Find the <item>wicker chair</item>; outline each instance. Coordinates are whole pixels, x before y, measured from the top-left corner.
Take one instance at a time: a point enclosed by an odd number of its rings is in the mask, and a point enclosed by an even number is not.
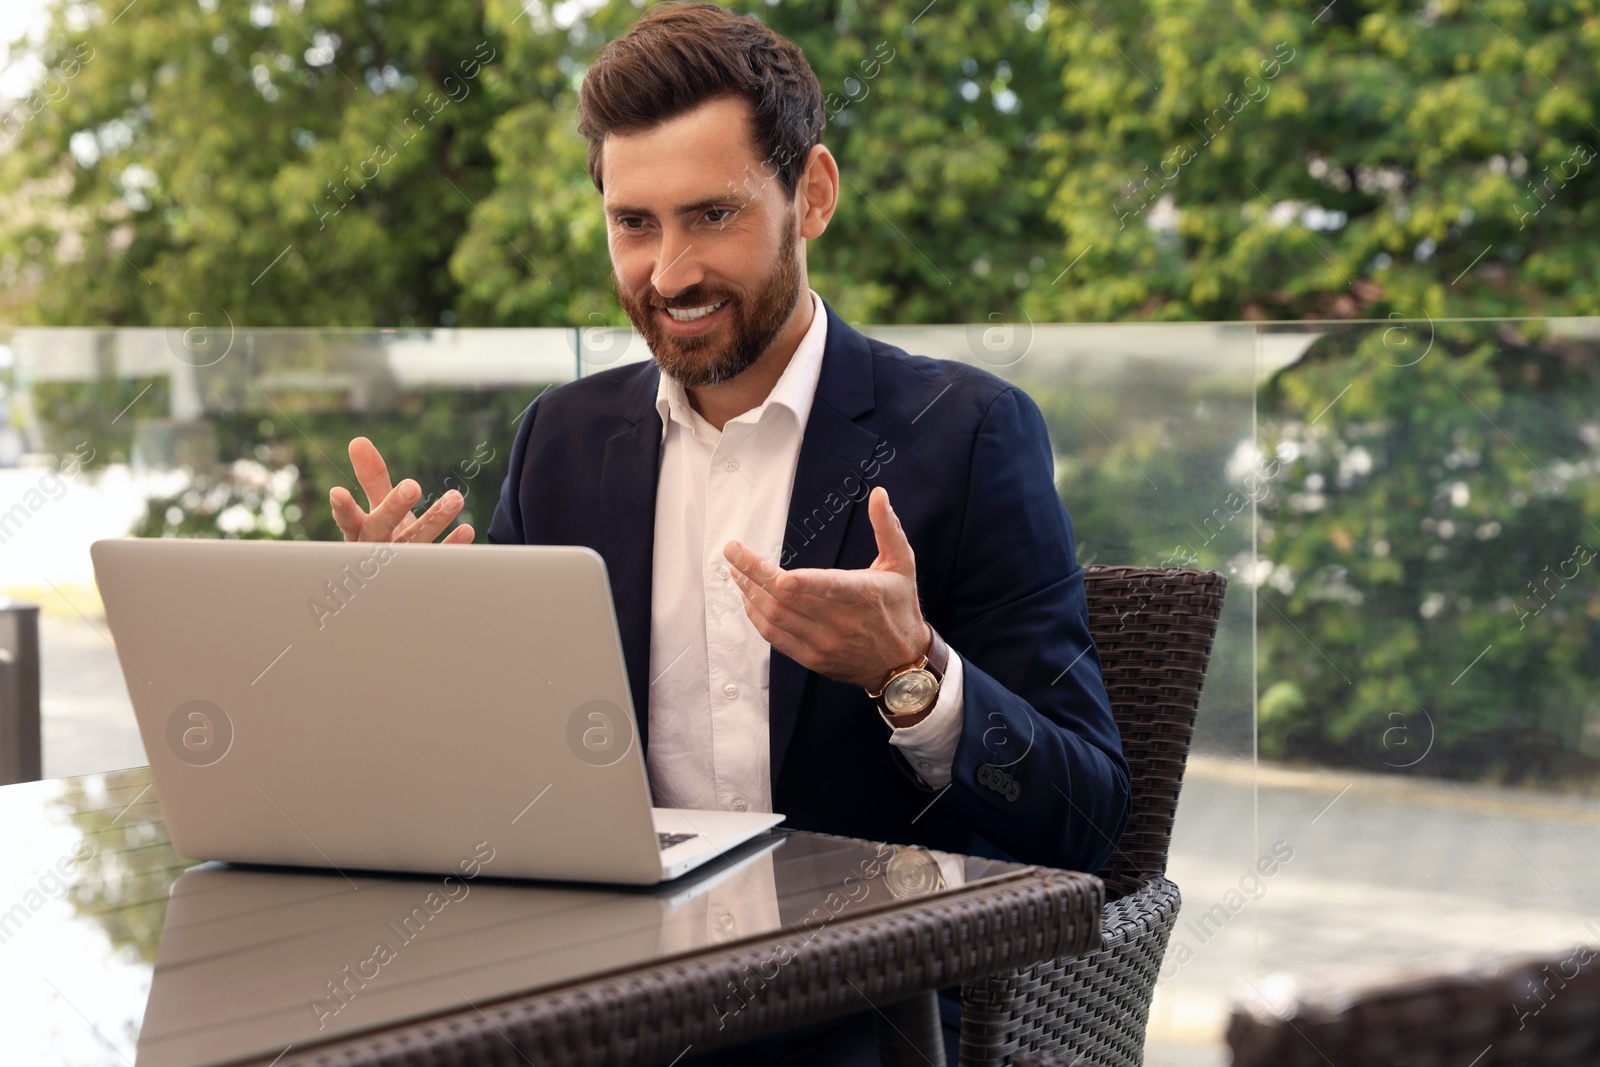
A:
[[[1519,957],[1488,961],[1463,957],[1412,964],[1346,964],[1300,975],[1276,975],[1236,993],[1227,1037],[1234,1067],[1445,1067],[1545,1067],[1600,1063],[1600,951],[1579,945],[1555,957]],[[1094,1067],[1089,1062],[1041,1053],[1038,1057],[1018,1057],[1015,1067]]]
[[[1181,899],[1176,886],[1164,877],[1173,822],[1200,695],[1228,579],[1211,571],[1094,566],[1085,569],[1090,623],[1132,778],[1132,816],[1109,862],[1098,873],[1108,889],[1100,949],[1086,957],[1070,958],[964,985],[960,1061],[962,1067],[1006,1063],[1013,1054],[1038,1051],[1112,1067],[1137,1067],[1143,1063],[1144,1037],[1154,985]]]
[[[1553,957],[1517,957],[1492,961],[1464,958],[1403,965],[1343,965],[1300,976],[1273,976],[1255,989],[1244,988],[1235,996],[1228,1034],[1235,1067],[1324,1067],[1330,1061],[1345,1067],[1452,1064],[1477,1067],[1539,1067],[1600,1062],[1600,966],[1595,949],[1580,946]]]

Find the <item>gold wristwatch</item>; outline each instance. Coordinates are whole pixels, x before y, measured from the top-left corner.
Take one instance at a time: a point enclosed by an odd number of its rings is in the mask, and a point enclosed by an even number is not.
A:
[[[930,624],[931,643],[928,651],[916,664],[895,670],[877,692],[868,691],[868,695],[892,725],[898,728],[913,725],[927,715],[936,703],[949,658],[948,646]]]

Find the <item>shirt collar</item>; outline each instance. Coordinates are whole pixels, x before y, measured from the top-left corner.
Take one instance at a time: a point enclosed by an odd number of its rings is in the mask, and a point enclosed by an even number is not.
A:
[[[813,402],[820,374],[827,330],[827,315],[822,299],[808,288],[807,293],[813,303],[813,320],[785,369],[762,404],[735,417],[730,422],[759,423],[768,407],[779,406],[791,411],[798,427],[803,431]],[[709,425],[689,404],[687,394],[680,383],[663,372],[659,376],[656,406],[661,418],[664,439],[669,419],[674,419],[691,430]]]

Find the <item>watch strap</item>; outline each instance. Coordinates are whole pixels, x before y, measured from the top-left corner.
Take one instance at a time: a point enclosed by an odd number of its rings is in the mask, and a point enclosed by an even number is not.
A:
[[[927,656],[927,664],[942,680],[946,676],[949,657],[949,648],[937,631],[930,624],[929,629],[932,636],[932,641]]]
[[[929,624],[931,639],[930,647],[918,662],[907,667],[895,670],[877,692],[868,691],[868,695],[885,719],[893,726],[901,728],[915,724],[925,718],[932,710],[931,706],[918,712],[898,716],[888,711],[883,696],[892,680],[906,671],[924,669],[933,674],[938,685],[943,683],[949,659],[949,648],[937,631]]]

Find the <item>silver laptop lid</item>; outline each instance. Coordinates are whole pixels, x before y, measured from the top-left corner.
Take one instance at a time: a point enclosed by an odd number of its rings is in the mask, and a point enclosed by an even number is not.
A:
[[[662,877],[647,784],[604,561],[586,547],[400,545],[124,538],[95,542],[92,559],[174,848],[188,858],[443,873],[477,862],[493,875],[650,884]]]

